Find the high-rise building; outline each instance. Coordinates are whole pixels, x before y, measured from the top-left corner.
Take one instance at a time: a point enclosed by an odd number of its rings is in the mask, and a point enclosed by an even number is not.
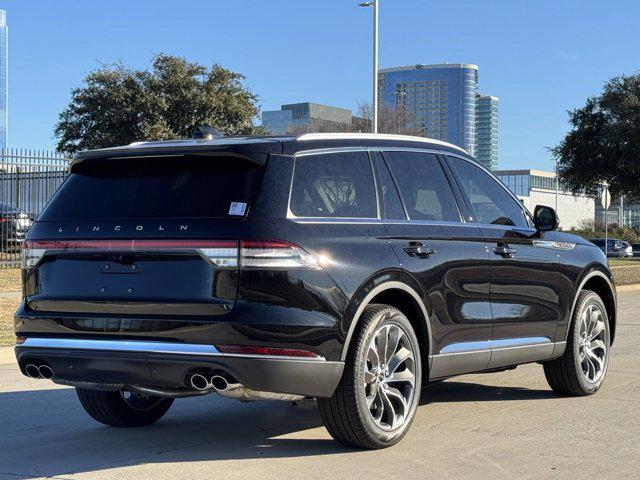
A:
[[[492,96],[477,95],[476,100],[476,141],[475,156],[477,160],[489,169],[494,170],[498,168],[498,107],[499,101],[498,97]]]
[[[262,126],[272,134],[283,135],[313,132],[337,132],[346,131],[351,129],[353,116],[351,110],[309,102],[282,105],[280,110],[262,111]]]
[[[6,12],[0,9],[0,151],[7,148],[8,113],[8,28],[6,24]]]
[[[478,76],[478,66],[470,64],[448,64],[420,65],[383,69],[379,71],[380,104],[394,111],[403,113],[403,118],[412,124],[413,129],[428,137],[453,143],[474,154],[476,143],[476,100]]]

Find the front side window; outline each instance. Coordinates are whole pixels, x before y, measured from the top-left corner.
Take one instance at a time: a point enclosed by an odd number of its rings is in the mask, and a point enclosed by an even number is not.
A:
[[[410,220],[461,222],[460,216],[455,199],[447,179],[435,155],[426,153],[412,152],[385,152],[384,156],[400,192],[401,197]]]
[[[378,218],[377,201],[373,173],[367,152],[346,152],[340,153],[301,156],[296,158],[292,187],[290,205],[290,211],[297,217],[371,218]]]
[[[475,212],[477,223],[525,227],[529,227],[522,206],[503,188],[501,184],[478,166],[468,161],[454,157],[448,157],[449,160],[458,176]]]

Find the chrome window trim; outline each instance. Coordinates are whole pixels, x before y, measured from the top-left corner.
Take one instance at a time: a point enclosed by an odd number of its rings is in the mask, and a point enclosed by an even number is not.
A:
[[[290,211],[290,205],[295,167],[295,160],[299,157],[314,155],[336,153],[357,152],[361,151],[368,152],[402,152],[429,153],[438,155],[455,157],[466,161],[476,166],[486,173],[503,188],[516,203],[522,212],[528,226],[524,227],[489,224],[478,222],[475,216],[472,222],[464,222],[464,217],[460,223],[456,222],[448,222],[449,224],[456,225],[467,223],[485,227],[502,228],[508,227],[515,228],[528,228],[535,231],[531,221],[532,217],[531,213],[526,209],[518,197],[505,186],[492,172],[469,156],[467,156],[454,152],[446,151],[435,148],[402,147],[386,146],[355,146],[351,147],[336,147],[307,150],[293,154],[294,165],[292,171],[287,206],[287,218],[294,220],[304,220],[299,223],[311,223],[311,220],[326,219],[330,219],[339,221],[334,223],[347,223],[354,220],[381,220],[380,203],[380,199],[377,198],[378,208],[378,219],[368,218],[348,219],[344,217],[297,217]],[[410,220],[406,222],[418,223],[426,225],[433,224],[439,224],[426,221]],[[377,197],[379,197],[377,181],[375,185]],[[373,170],[372,158],[368,156]],[[342,219],[349,220],[346,222],[340,221]]]
[[[287,207],[286,218],[297,223],[375,223],[383,221],[380,208],[382,200],[380,194],[374,168],[372,155],[369,155],[369,160],[372,170],[374,181],[374,186],[376,191],[377,211],[377,217],[373,218],[324,217],[297,217],[291,210],[290,206],[291,202],[292,190],[297,158],[307,156],[337,153],[360,152],[367,152],[368,154],[372,152],[403,152],[426,153],[437,155],[449,155],[466,158],[458,154],[440,150],[435,148],[422,148],[383,146],[354,146],[350,147],[335,147],[307,150],[293,154],[293,164],[287,202]],[[409,220],[408,216],[406,221],[415,224],[427,225],[432,224],[443,224],[458,225],[467,223],[463,217],[458,205],[457,208],[461,218],[461,222],[444,222],[432,221],[435,223],[425,223],[429,221]],[[401,199],[403,208],[407,214],[404,204]]]
[[[543,345],[552,343],[550,338],[545,337],[517,337],[519,338],[464,342],[449,344],[440,350],[440,355],[448,355],[463,354],[493,350],[501,350],[505,349],[529,347]]]
[[[169,342],[131,340],[107,340],[33,337],[29,337],[21,344],[17,344],[14,348],[36,348],[70,350],[80,350],[122,352],[148,353],[152,354],[159,353],[175,355],[200,355],[220,358],[229,357],[254,358],[280,360],[303,361],[326,361],[325,357],[303,357],[272,355],[246,354],[222,353],[213,345]]]
[[[383,223],[383,219],[369,218],[359,218],[337,217],[293,217],[287,219],[296,223],[303,224],[374,224],[379,224]]]

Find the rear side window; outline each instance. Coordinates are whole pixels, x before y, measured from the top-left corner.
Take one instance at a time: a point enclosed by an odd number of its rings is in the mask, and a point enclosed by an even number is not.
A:
[[[408,215],[411,220],[460,222],[461,220],[456,201],[446,177],[435,155],[426,153],[410,152],[385,152],[384,156],[399,190]]]
[[[458,176],[475,212],[477,223],[524,227],[528,227],[524,211],[519,202],[513,198],[501,184],[478,166],[469,161],[453,157],[448,158]]]
[[[374,179],[370,161],[367,152],[344,152],[344,153],[301,156],[296,157],[290,203],[290,210],[296,217],[378,218],[377,202]]]
[[[154,218],[186,218],[244,216],[262,174],[261,168],[241,158],[220,156],[196,158],[150,158],[122,161],[118,160],[90,161],[78,164],[42,214],[39,220],[114,219]]]

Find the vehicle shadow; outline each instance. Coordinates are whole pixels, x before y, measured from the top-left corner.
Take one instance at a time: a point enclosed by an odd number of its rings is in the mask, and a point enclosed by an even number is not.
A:
[[[432,403],[488,401],[529,400],[534,400],[559,398],[552,390],[537,390],[513,386],[497,386],[453,380],[431,383],[422,390],[421,395],[420,405],[426,405]]]
[[[245,404],[213,395],[176,401],[167,416],[151,427],[120,429],[102,426],[88,417],[80,407],[73,388],[0,393],[0,416],[3,420],[0,438],[0,476],[4,474],[27,478],[65,475],[153,463],[207,462],[248,459],[338,455],[354,451],[333,441],[323,428],[318,410],[297,408],[283,402],[258,402]],[[447,381],[428,386],[422,391],[421,404],[470,401],[543,399],[553,397],[552,392],[509,387],[496,387],[453,381]]]

